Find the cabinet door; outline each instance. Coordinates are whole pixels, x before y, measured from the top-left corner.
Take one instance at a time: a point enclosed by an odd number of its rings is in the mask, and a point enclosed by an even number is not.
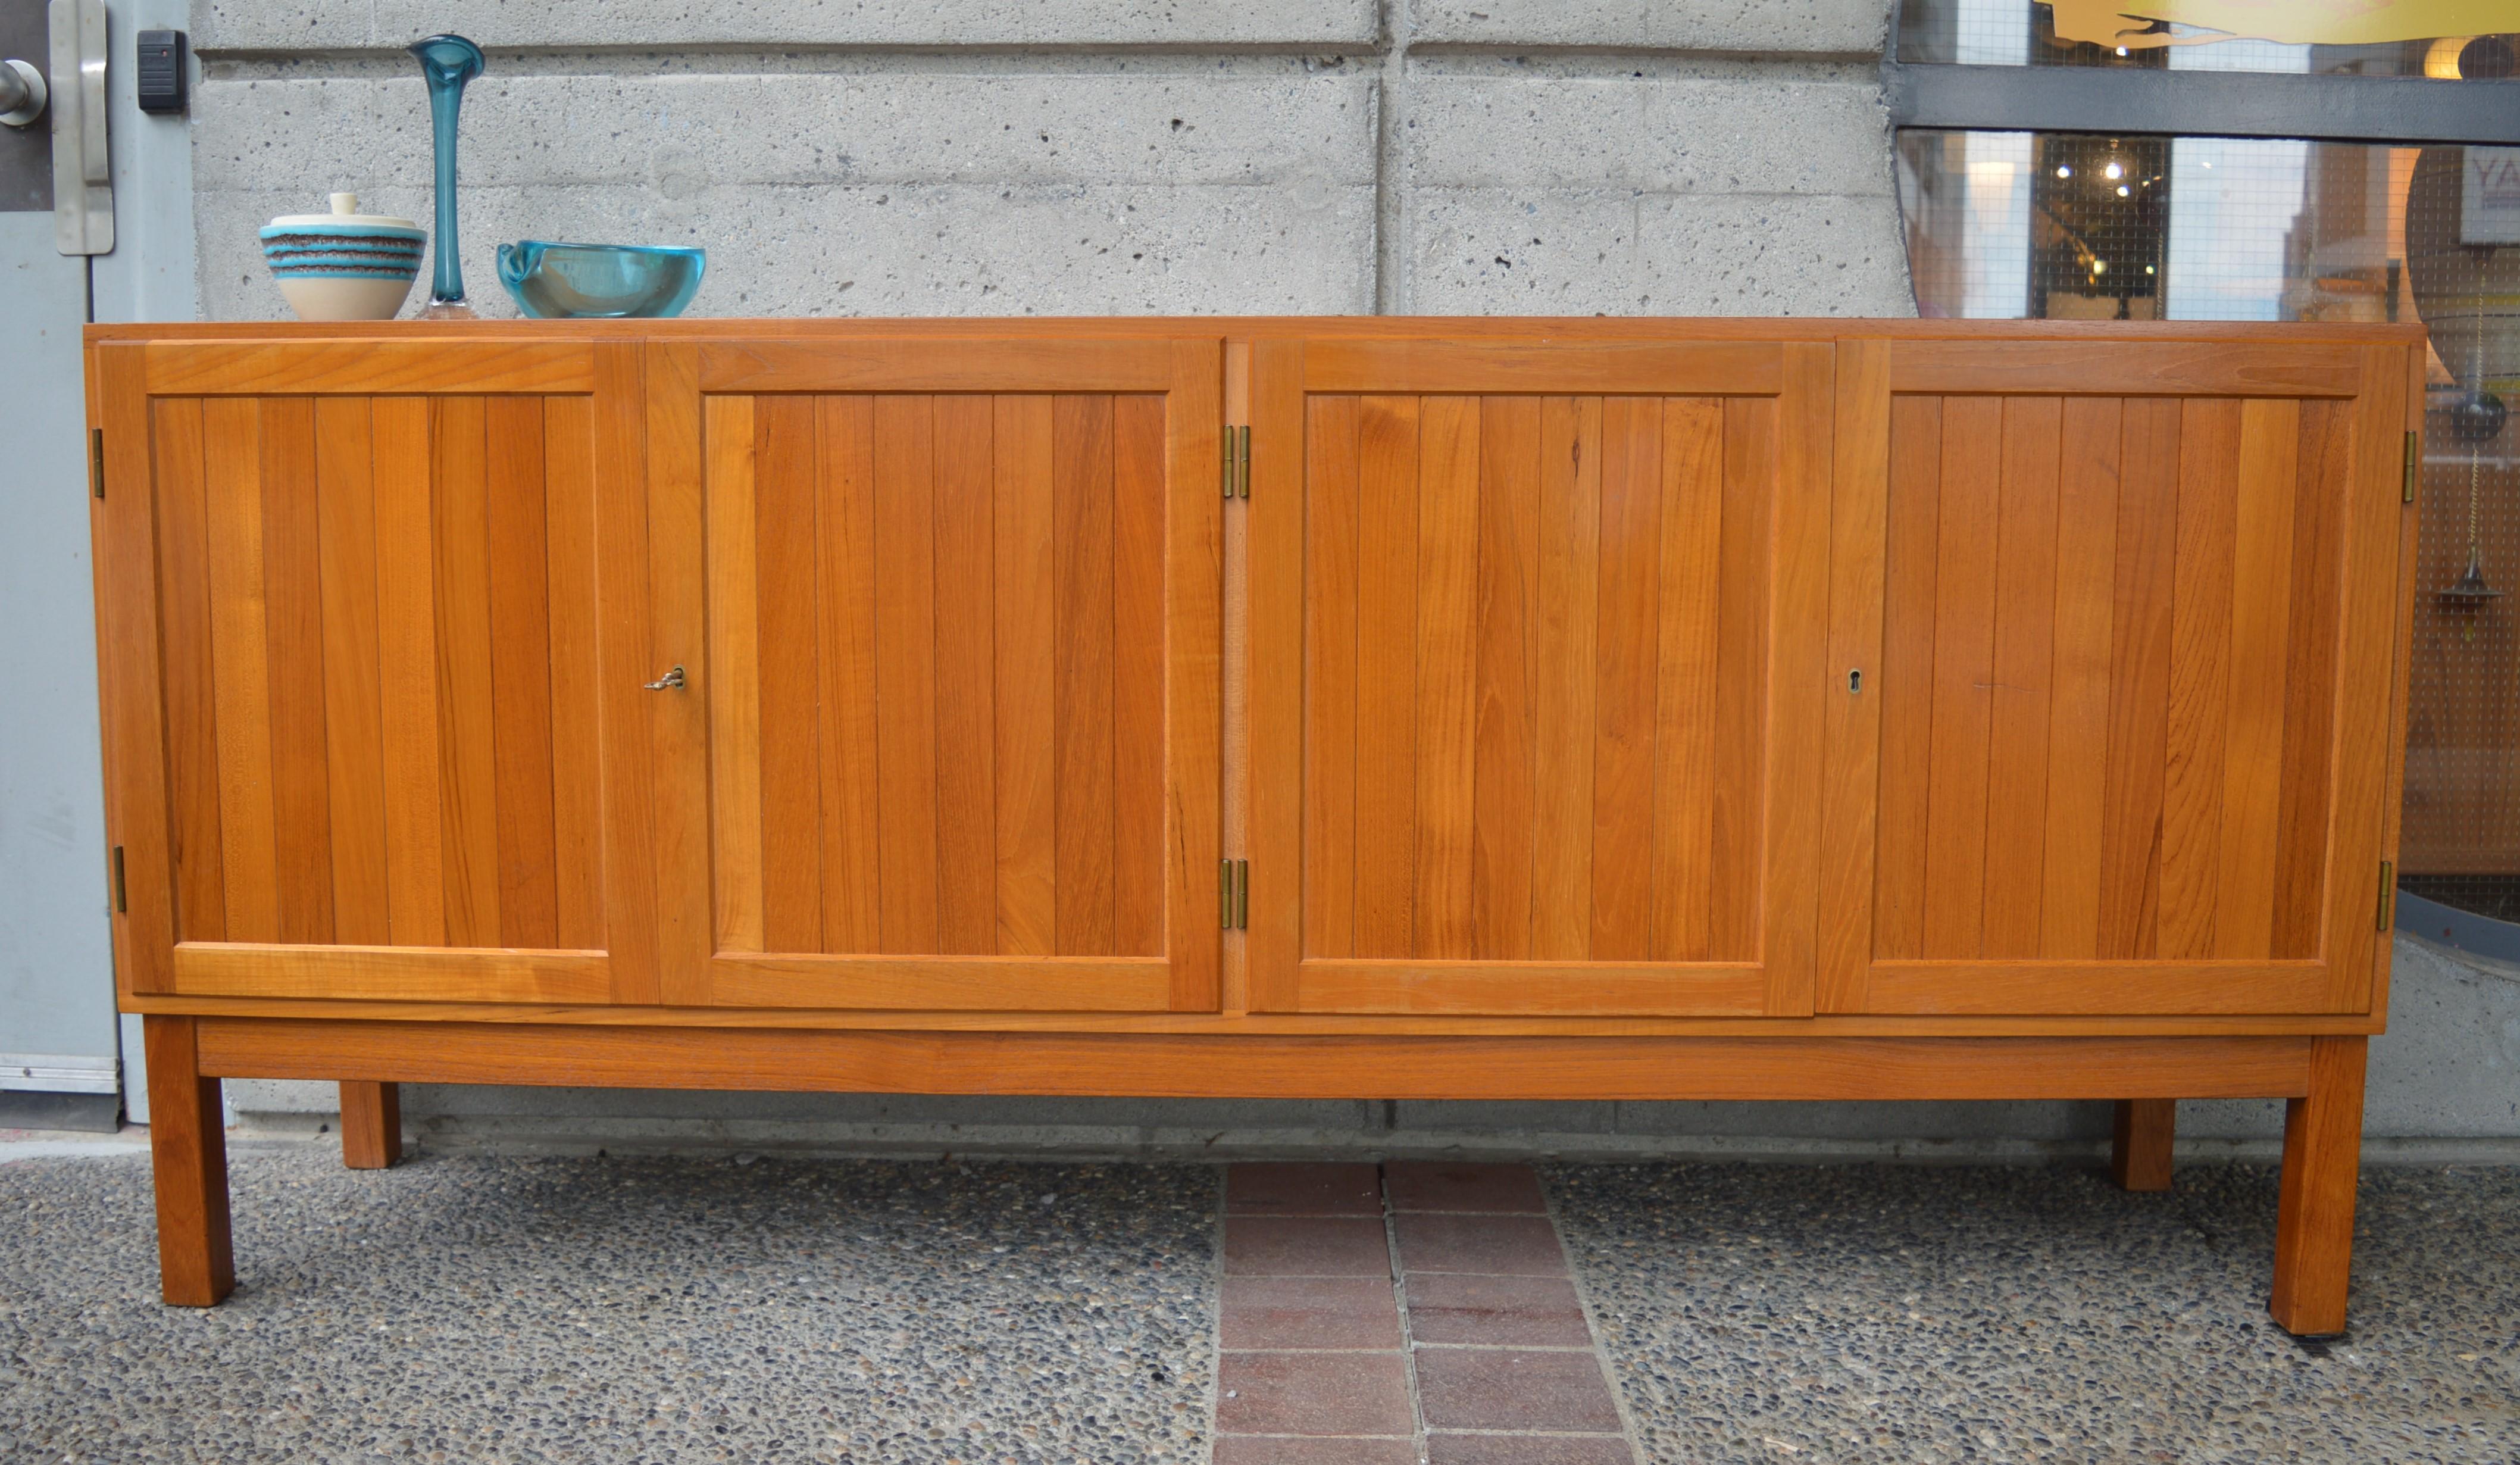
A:
[[[929,339],[653,346],[658,381],[680,383],[651,425],[662,481],[688,471],[699,485],[686,531],[704,544],[705,649],[673,650],[706,717],[705,874],[707,941],[694,950],[692,997],[717,1004],[868,1009],[1155,1011],[1215,1007],[1221,348],[1215,340]]]
[[[1248,883],[1252,1002],[1257,1011],[1410,1014],[1800,1014],[1812,994],[1832,354],[1826,343],[1562,343],[1318,340],[1254,345],[1250,535],[1253,827]]]
[[[107,479],[97,506],[112,819],[124,863],[118,952],[132,991],[207,995],[562,1002],[617,999],[612,946],[637,920],[607,887],[598,659],[599,532],[616,505],[605,451],[599,419],[637,407],[635,392],[599,390],[598,352],[583,343],[398,343],[103,344],[96,352]]]
[[[1879,1013],[2095,1015],[2364,1012],[2371,998],[2392,760],[2389,743],[2406,510],[2400,492],[2408,367],[2405,347],[2257,342],[1843,342],[1834,654],[1864,681],[1833,696],[1822,1010]]]

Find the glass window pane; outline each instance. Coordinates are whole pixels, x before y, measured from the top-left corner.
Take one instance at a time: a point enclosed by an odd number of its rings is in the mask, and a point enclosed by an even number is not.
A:
[[[2310,0],[2279,6],[2200,0],[2165,8],[2194,19],[2190,22],[2130,20],[2126,0],[2066,0],[2056,5],[2018,0],[1902,0],[1898,24],[1898,55],[1903,62],[2022,66],[2111,67],[2497,80],[2514,74],[2515,33],[2377,40],[2388,31],[2388,10],[2363,0]],[[2279,33],[2273,38],[2246,33],[2252,25]]]

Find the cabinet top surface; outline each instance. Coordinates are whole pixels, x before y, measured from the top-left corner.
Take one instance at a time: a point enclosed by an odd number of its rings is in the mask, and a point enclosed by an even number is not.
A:
[[[670,320],[543,320],[350,322],[172,322],[89,325],[84,339],[91,344],[116,342],[420,340],[502,342],[1041,336],[1196,337],[1250,339],[1320,337],[1543,339],[1570,335],[1594,341],[1654,339],[1827,341],[1852,338],[2009,342],[2315,342],[2394,344],[2422,340],[2422,325],[2296,323],[1711,317],[1151,316],[1144,317],[772,318],[700,318]]]

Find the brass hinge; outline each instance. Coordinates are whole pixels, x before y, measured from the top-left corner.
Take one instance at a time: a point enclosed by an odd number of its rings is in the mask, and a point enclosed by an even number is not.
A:
[[[2419,433],[2409,429],[2404,435],[2404,456],[2402,485],[2402,503],[2410,504],[2415,503],[2421,464]]]
[[[1227,425],[1223,430],[1222,464],[1222,495],[1225,499],[1249,498],[1250,427]]]
[[[124,847],[114,846],[112,851],[112,872],[114,907],[116,914],[127,913],[127,891],[125,877]]]
[[[105,499],[105,450],[103,428],[92,428],[91,433],[91,472],[93,496],[100,500]]]
[[[2393,861],[2383,860],[2380,865],[2379,893],[2374,930],[2385,932],[2391,929],[2395,884]]]
[[[1247,930],[1248,860],[1220,859],[1220,912],[1221,930]]]

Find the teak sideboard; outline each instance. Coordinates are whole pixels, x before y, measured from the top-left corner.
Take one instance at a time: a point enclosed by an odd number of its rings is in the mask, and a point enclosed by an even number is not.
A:
[[[2419,329],[1854,321],[1172,319],[103,327],[89,331],[94,524],[118,995],[145,1019],[164,1297],[208,1305],[233,1286],[218,1082],[228,1076],[339,1079],[351,1164],[392,1161],[397,1081],[1023,1094],[1648,1099],[2115,1098],[2117,1178],[2165,1186],[2178,1097],[2289,1098],[2271,1310],[2298,1334],[2343,1329],[2367,1037],[2383,1029],[2415,516],[2408,460],[2425,357]]]

